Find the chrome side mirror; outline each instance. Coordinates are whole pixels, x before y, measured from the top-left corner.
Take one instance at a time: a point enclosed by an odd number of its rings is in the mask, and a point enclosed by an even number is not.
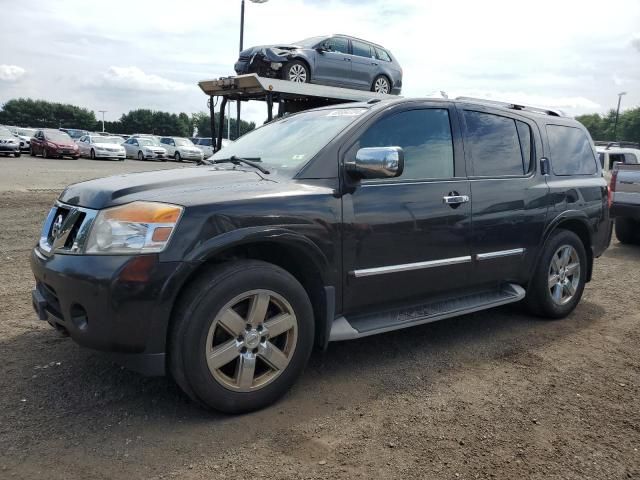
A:
[[[382,147],[362,148],[358,150],[354,159],[345,162],[345,166],[348,173],[357,177],[364,179],[378,179],[399,177],[402,173],[404,168],[404,153],[401,147],[394,146],[392,147]]]

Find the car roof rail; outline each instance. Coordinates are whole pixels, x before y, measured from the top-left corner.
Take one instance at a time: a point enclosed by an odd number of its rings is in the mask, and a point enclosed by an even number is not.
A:
[[[461,96],[456,98],[457,101],[464,101],[482,104],[490,106],[494,106],[516,110],[521,110],[530,111],[547,115],[561,117],[565,116],[561,110],[556,110],[543,107],[534,106],[520,103],[508,102],[472,97]]]
[[[627,148],[640,149],[640,143],[625,141],[617,141],[613,142],[608,142],[605,149],[607,150],[613,147],[623,148]]]

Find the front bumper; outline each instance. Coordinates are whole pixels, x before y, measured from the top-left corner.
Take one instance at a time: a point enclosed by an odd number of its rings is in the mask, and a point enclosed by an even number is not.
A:
[[[110,353],[120,362],[133,369],[149,375],[163,375],[165,371],[165,352],[167,331],[173,302],[177,288],[169,285],[172,277],[182,264],[181,262],[160,262],[157,255],[113,256],[55,254],[48,256],[37,247],[32,252],[30,262],[37,283],[32,295],[33,306],[39,318],[48,322],[57,329],[69,334],[72,339],[81,346]]]
[[[17,145],[12,145],[0,144],[0,152],[3,153],[20,153],[20,146],[16,144]]]
[[[126,155],[124,151],[118,152],[99,151],[95,151],[95,157],[98,158],[120,158],[124,159]]]
[[[192,152],[188,152],[182,153],[181,151],[182,159],[189,160],[201,160],[205,157],[204,156],[202,152],[196,152],[198,153]]]

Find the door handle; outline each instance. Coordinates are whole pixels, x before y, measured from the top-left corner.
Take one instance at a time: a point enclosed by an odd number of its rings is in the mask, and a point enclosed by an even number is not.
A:
[[[443,197],[443,201],[445,204],[458,206],[457,205],[464,203],[466,203],[470,201],[470,197],[467,195],[448,195]]]

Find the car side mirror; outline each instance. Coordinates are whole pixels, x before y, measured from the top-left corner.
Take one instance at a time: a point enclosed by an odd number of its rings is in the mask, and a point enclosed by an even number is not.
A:
[[[400,176],[403,172],[404,168],[404,150],[400,147],[395,146],[391,147],[382,147],[362,148],[358,150],[353,160],[349,160],[345,162],[345,166],[348,173],[356,177],[364,179],[377,179],[392,178]]]
[[[320,53],[323,53],[328,51],[327,45],[321,44],[317,46],[314,49]]]

